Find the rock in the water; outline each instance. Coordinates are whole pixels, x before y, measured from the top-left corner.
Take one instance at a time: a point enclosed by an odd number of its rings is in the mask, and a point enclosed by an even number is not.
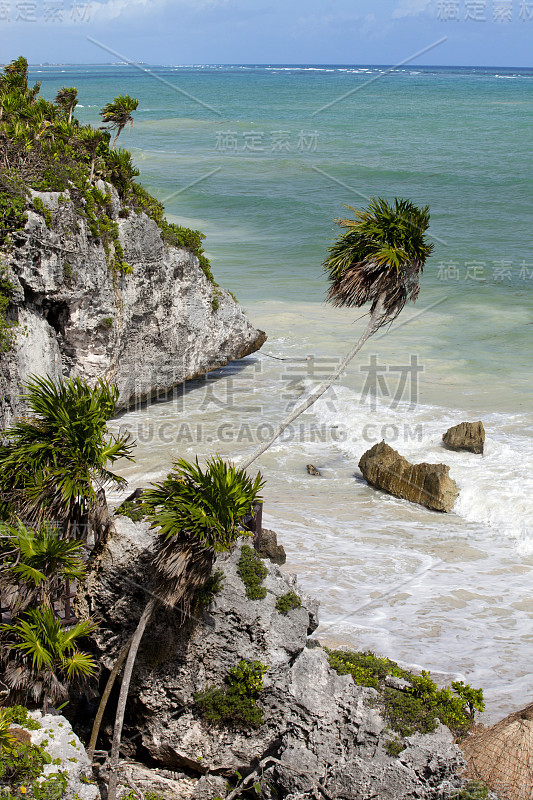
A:
[[[476,422],[463,422],[449,429],[443,436],[443,441],[446,447],[453,450],[463,450],[478,454],[483,454],[484,450],[485,436],[485,431],[482,421]]]
[[[194,797],[224,797],[221,780],[214,786],[212,775],[235,779],[236,770],[263,785],[266,797],[291,798],[320,796],[319,783],[330,797],[348,800],[369,800],[376,797],[398,800],[438,800],[443,781],[455,779],[464,762],[449,730],[441,726],[436,733],[411,737],[399,757],[389,756],[387,723],[378,711],[376,690],[357,686],[349,675],[339,675],[330,668],[326,652],[321,647],[307,648],[308,635],[316,626],[316,604],[303,594],[293,579],[285,578],[278,567],[266,560],[265,599],[249,600],[237,571],[243,540],[227,555],[218,557],[214,568],[224,571],[223,586],[207,610],[184,624],[177,610],[160,608],[146,631],[134,670],[124,738],[139,733],[143,752],[168,769],[193,771],[206,777],[197,784]],[[107,667],[136,624],[146,600],[139,588],[147,583],[146,559],[152,535],[146,523],[135,524],[126,518],[118,518],[115,531],[91,573],[84,592],[88,608],[103,620],[93,638]],[[194,693],[212,686],[223,688],[228,672],[240,659],[257,660],[268,667],[258,701],[263,713],[263,724],[255,728],[243,728],[236,724],[219,725],[206,723],[194,701]],[[303,605],[285,616],[276,609],[276,601],[289,590],[298,591]]]
[[[456,482],[449,477],[449,466],[442,464],[434,464],[422,463],[413,465],[383,441],[364,453],[359,462],[359,467],[367,482],[396,496],[425,506],[434,510],[446,512],[451,511],[459,493]]]
[[[321,472],[313,465],[312,464],[308,464],[307,466],[307,470],[308,474],[316,476],[321,476]]]
[[[283,546],[277,542],[277,534],[271,530],[263,528],[261,534],[259,549],[259,554],[261,558],[267,558],[275,564],[281,565],[286,563],[286,553]]]

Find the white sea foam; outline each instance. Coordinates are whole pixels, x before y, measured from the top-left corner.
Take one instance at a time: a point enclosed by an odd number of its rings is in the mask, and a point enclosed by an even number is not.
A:
[[[516,542],[523,552],[533,552],[533,452],[531,430],[523,430],[523,415],[516,415],[516,425],[511,416],[494,413],[484,417],[487,437],[484,456],[446,450],[442,444],[442,435],[449,427],[465,420],[465,411],[420,405],[411,409],[403,402],[395,408],[380,398],[374,398],[375,411],[371,411],[369,398],[362,402],[361,396],[346,387],[341,386],[334,389],[335,399],[326,396],[316,404],[314,413],[321,423],[341,426],[348,438],[341,446],[350,458],[358,460],[366,449],[383,438],[403,455],[414,462],[444,462],[450,466],[450,475],[457,483],[461,492],[453,510],[467,521],[486,525],[496,533]]]

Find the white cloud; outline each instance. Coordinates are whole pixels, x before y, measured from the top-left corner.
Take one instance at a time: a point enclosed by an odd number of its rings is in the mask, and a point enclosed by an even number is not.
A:
[[[400,0],[399,5],[393,10],[392,17],[397,19],[412,16],[417,16],[425,12],[431,4],[431,0]]]
[[[141,16],[147,13],[152,15],[170,4],[170,0],[106,0],[106,2],[92,2],[90,5],[91,19],[100,22],[104,22],[117,19],[122,16],[133,17]],[[186,7],[199,11],[220,6],[226,5],[227,0],[173,0],[172,5]]]

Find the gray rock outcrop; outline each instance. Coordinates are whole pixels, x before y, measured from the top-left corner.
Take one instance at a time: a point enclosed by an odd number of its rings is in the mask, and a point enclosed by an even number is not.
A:
[[[422,463],[414,465],[409,462],[395,450],[382,441],[364,453],[359,462],[359,467],[366,481],[370,484],[384,490],[397,497],[426,506],[431,509],[444,512],[451,511],[459,493],[456,482],[449,477],[449,466],[442,464],[434,464]]]
[[[476,422],[463,422],[447,430],[443,437],[443,443],[449,449],[457,451],[462,450],[471,452],[477,454],[483,454],[484,450],[485,436],[485,431],[482,421]]]
[[[263,528],[261,534],[258,551],[261,558],[267,558],[276,564],[281,565],[286,564],[286,553],[284,547],[278,543],[276,532]]]
[[[96,800],[101,797],[97,786],[93,780],[91,763],[83,745],[73,731],[67,719],[61,715],[43,714],[39,711],[30,712],[31,717],[41,725],[39,729],[29,731],[30,739],[32,744],[42,746],[51,758],[51,763],[44,765],[43,774],[44,778],[50,777],[60,771],[64,773],[68,781],[64,798],[68,800]]]
[[[143,213],[130,212],[125,218],[116,191],[100,181],[98,187],[111,192],[111,217],[116,224],[125,260],[132,269],[131,274],[115,271],[108,264],[114,250],[107,256],[102,241],[90,235],[86,219],[76,213],[68,193],[34,192],[53,213],[53,228],[46,227],[44,217],[30,209],[24,232],[14,235],[12,247],[0,255],[15,290],[9,315],[17,322],[15,349],[0,357],[0,430],[21,410],[20,400],[21,384],[33,373],[55,377],[77,373],[91,381],[103,377],[114,381],[120,390],[119,405],[122,409],[152,397],[163,396],[173,387],[259,349],[266,339],[264,333],[253,328],[232,296],[206,278],[197,259],[189,250],[166,245],[157,224]]]
[[[249,600],[237,571],[242,542],[231,553],[216,559],[215,568],[224,571],[223,587],[202,615],[183,624],[177,612],[161,609],[145,634],[134,674],[124,741],[127,752],[129,733],[142,743],[143,751],[163,767],[209,776],[234,777],[237,771],[262,785],[266,797],[292,798],[321,797],[320,785],[328,797],[346,800],[440,798],[446,781],[456,782],[463,760],[449,730],[440,725],[436,733],[410,737],[398,758],[388,754],[386,747],[391,735],[377,705],[377,691],[355,685],[350,675],[341,676],[329,667],[327,655],[321,647],[306,648],[307,636],[317,627],[316,603],[301,593],[295,578],[287,579],[275,564],[265,561],[268,572],[264,582],[268,595],[262,600]],[[99,658],[109,668],[121,645],[134,628],[147,598],[141,587],[146,584],[151,538],[147,525],[120,518],[117,529],[88,577],[81,609],[99,615],[102,621],[95,637]],[[258,660],[268,666],[259,700],[265,722],[258,728],[206,724],[195,705],[193,694],[210,686],[223,687],[228,670],[241,659]],[[283,615],[276,610],[276,600],[290,590],[299,592],[303,605]]]

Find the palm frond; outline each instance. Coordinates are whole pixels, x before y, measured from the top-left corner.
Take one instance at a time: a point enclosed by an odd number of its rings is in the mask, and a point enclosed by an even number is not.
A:
[[[45,704],[50,700],[54,702],[67,696],[67,688],[74,679],[78,682],[96,673],[96,665],[92,657],[78,649],[78,641],[91,633],[97,626],[90,620],[84,621],[69,629],[65,629],[50,608],[31,608],[13,623],[0,625],[0,637],[1,641],[0,658],[4,667],[4,680],[10,691],[10,700],[15,701],[24,701],[30,698],[35,702],[41,702]]]
[[[114,435],[107,432],[107,421],[114,415],[118,393],[117,388],[102,381],[91,387],[79,377],[54,381],[47,377],[35,376],[28,381],[24,397],[33,416],[21,420],[4,433],[8,444],[0,449],[0,512],[7,516],[17,514],[35,523],[48,519],[68,519],[74,507],[83,507],[88,510],[98,504],[97,494],[100,489],[110,484],[122,486],[125,480],[107,468],[120,458],[131,459],[134,444],[129,435]]]
[[[229,549],[239,534],[239,524],[246,515],[250,514],[264,484],[260,473],[252,480],[244,470],[224,461],[219,455],[208,460],[205,468],[200,467],[197,459],[193,464],[180,457],[174,461],[173,470],[162,483],[157,483],[143,494],[143,504],[153,528],[159,528],[154,563],[156,578],[156,594],[165,602],[172,604],[179,601],[185,608],[189,605],[195,590],[205,583],[210,573],[215,554]]]
[[[69,679],[72,680],[79,677],[87,678],[96,674],[96,666],[94,660],[89,654],[80,651],[76,651],[63,660],[62,669],[65,670]]]
[[[338,224],[347,229],[330,249],[324,267],[330,282],[327,299],[337,306],[359,307],[370,301],[372,313],[381,297],[383,302],[383,313],[377,323],[377,327],[392,321],[401,311],[408,300],[416,301],[419,292],[420,276],[426,260],[433,250],[433,245],[427,242],[425,234],[429,225],[429,207],[421,209],[409,201],[396,198],[393,205],[381,198],[371,200],[367,209],[360,210],[352,209],[355,218],[337,220]]]

